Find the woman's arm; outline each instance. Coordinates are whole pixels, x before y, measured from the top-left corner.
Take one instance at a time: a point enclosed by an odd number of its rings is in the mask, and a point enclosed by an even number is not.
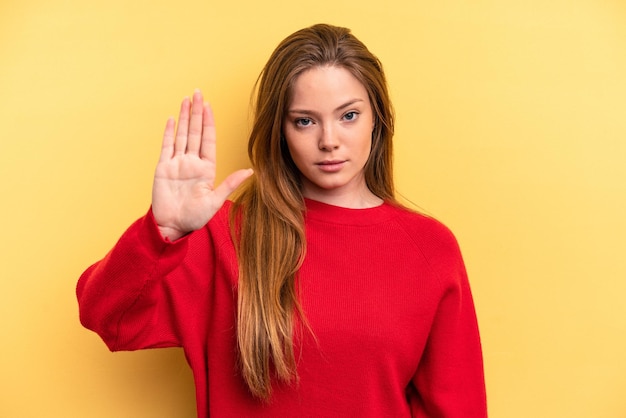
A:
[[[178,346],[182,344],[177,333],[175,309],[167,295],[166,277],[183,262],[187,251],[188,237],[183,238],[174,243],[169,242],[162,238],[151,211],[130,226],[114,247],[103,259],[91,266],[81,275],[76,288],[81,323],[87,328],[98,333],[112,351],[157,347]]]
[[[466,271],[458,245],[452,234],[448,230],[442,237],[441,244],[429,254],[430,263],[441,284],[441,294],[420,364],[413,378],[413,384],[417,392],[417,400],[420,405],[414,413],[414,417],[479,418],[487,418],[487,411],[482,352],[479,331],[474,304]]]
[[[87,269],[80,278],[77,288],[81,322],[87,327],[97,332],[112,350],[132,349],[180,345],[179,327],[175,322],[181,317],[176,313],[186,307],[176,305],[175,300],[196,300],[202,295],[177,295],[190,287],[180,281],[189,280],[199,274],[172,273],[179,265],[203,264],[200,273],[204,278],[211,276],[212,256],[210,235],[195,240],[194,260],[186,259],[188,240],[185,236],[195,231],[194,239],[207,232],[198,231],[211,219],[224,204],[228,196],[251,174],[252,170],[239,170],[227,177],[222,184],[214,188],[216,164],[216,144],[214,118],[209,105],[203,102],[202,94],[197,90],[191,99],[185,98],[181,105],[177,131],[173,117],[168,119],[164,133],[160,158],[155,172],[151,210],[147,215],[133,224],[104,259]],[[207,259],[198,260],[206,255]]]

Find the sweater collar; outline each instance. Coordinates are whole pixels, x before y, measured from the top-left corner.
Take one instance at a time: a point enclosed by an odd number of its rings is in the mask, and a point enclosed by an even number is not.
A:
[[[389,219],[392,215],[391,206],[388,202],[384,202],[380,205],[375,207],[362,209],[355,209],[336,206],[310,199],[305,198],[305,207],[306,205],[305,216],[306,220],[313,220],[331,224],[346,225],[368,225],[380,223]]]

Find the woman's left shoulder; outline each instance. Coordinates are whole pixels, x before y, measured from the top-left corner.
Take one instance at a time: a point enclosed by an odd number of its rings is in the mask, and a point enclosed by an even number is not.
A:
[[[424,250],[436,250],[440,251],[446,249],[455,253],[459,252],[458,243],[456,237],[449,227],[439,220],[429,215],[398,205],[393,205],[391,210],[395,212],[394,219],[402,229],[418,246]]]

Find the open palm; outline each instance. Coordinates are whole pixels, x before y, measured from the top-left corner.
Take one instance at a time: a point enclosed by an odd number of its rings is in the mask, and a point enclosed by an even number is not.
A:
[[[177,128],[175,133],[176,124],[173,118],[168,119],[165,129],[160,157],[155,173],[152,197],[152,210],[162,235],[173,241],[188,233],[204,226],[220,208],[228,197],[252,172],[251,170],[238,170],[227,177],[218,187],[214,186],[216,169],[216,135],[214,119],[210,106],[204,102],[201,92],[196,90],[192,98],[185,98],[181,105]]]

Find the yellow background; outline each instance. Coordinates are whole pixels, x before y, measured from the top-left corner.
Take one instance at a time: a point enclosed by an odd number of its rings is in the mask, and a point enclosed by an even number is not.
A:
[[[396,160],[397,184],[403,195],[450,226],[460,241],[472,282],[483,339],[491,417],[626,417],[626,5],[622,0],[436,1],[208,1],[181,2],[112,0],[79,1],[3,0],[0,4],[0,217],[2,236],[0,240],[0,417],[193,417],[195,412],[192,379],[181,352],[176,349],[110,354],[97,336],[79,326],[73,286],[82,270],[105,254],[125,228],[148,209],[152,176],[165,119],[177,112],[179,100],[199,86],[214,105],[218,126],[220,176],[247,165],[245,152],[250,92],[258,72],[277,43],[292,31],[321,21],[350,27],[385,63],[397,112]]]

